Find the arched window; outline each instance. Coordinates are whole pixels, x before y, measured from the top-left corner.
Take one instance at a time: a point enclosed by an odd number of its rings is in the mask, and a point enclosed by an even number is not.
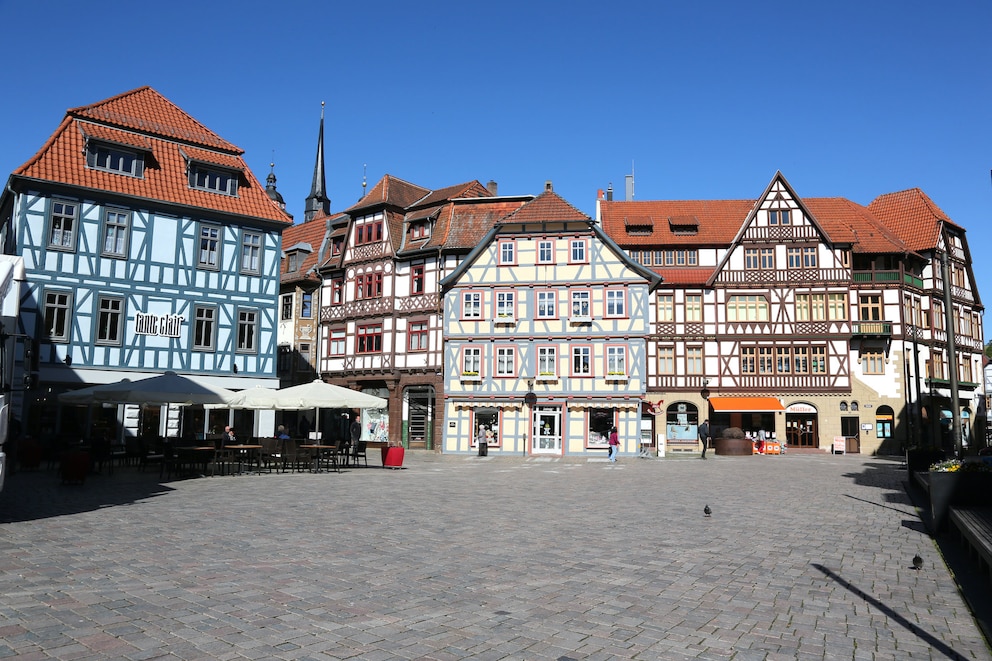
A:
[[[852,401],[850,405],[850,410],[853,411],[858,411],[859,409],[858,402],[856,401]]]
[[[841,401],[839,405],[839,407],[840,411],[844,412],[848,411],[848,405],[846,401]]]

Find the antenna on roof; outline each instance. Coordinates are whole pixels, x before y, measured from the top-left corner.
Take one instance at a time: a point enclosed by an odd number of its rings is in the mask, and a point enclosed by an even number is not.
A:
[[[367,186],[367,164],[363,164],[363,169],[362,192],[362,198],[364,198]]]

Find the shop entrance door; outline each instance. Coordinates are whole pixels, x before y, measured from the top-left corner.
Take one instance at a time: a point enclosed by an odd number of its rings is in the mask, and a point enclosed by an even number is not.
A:
[[[532,450],[533,454],[561,454],[562,448],[561,421],[561,409],[556,407],[541,406],[536,408],[533,419],[534,435],[534,442]]]
[[[809,448],[818,448],[819,446],[817,423],[817,416],[814,414],[802,413],[786,413],[786,440],[788,447]]]

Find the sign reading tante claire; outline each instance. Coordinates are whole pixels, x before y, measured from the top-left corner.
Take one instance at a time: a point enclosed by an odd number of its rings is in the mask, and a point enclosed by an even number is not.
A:
[[[137,312],[135,316],[135,333],[143,335],[153,335],[177,338],[181,336],[181,330],[185,317],[177,314],[156,315]]]

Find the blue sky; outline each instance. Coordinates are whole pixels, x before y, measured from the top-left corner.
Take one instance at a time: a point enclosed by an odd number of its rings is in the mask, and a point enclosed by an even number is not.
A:
[[[327,185],[335,212],[359,199],[365,166],[370,185],[387,173],[429,188],[494,178],[503,194],[540,193],[547,179],[570,202],[592,216],[596,192],[612,182],[620,197],[625,175],[634,170],[636,199],[754,199],[780,169],[801,197],[839,196],[865,205],[880,194],[918,187],[967,231],[980,291],[992,301],[992,260],[983,259],[992,235],[992,56],[992,2],[979,1],[696,2],[430,2],[287,2],[191,3],[0,1],[0,55],[7,64],[0,141],[0,170],[4,177],[35,153],[57,126],[66,110],[149,84],[218,134],[243,148],[250,167],[263,181],[274,158],[279,190],[298,221],[311,183],[321,102],[326,100]]]

